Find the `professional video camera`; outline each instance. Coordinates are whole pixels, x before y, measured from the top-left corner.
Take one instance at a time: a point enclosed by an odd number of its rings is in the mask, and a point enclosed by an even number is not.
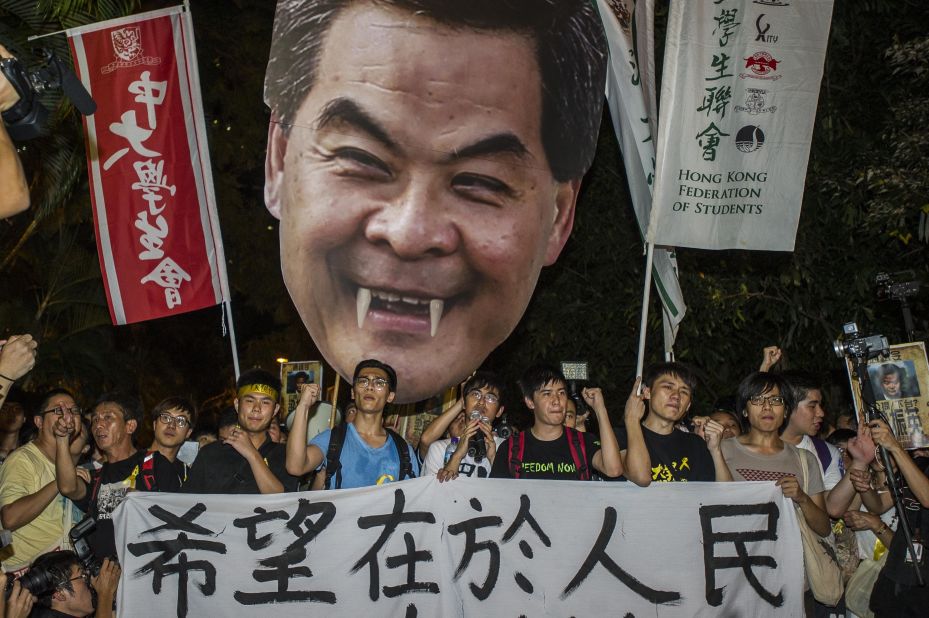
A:
[[[920,287],[920,281],[916,279],[916,275],[914,271],[910,270],[891,274],[885,273],[878,273],[875,278],[876,294],[878,300],[900,300],[904,298],[914,296],[918,294]]]
[[[862,359],[870,359],[881,355],[886,357],[889,353],[889,341],[882,335],[874,335],[866,337],[860,336],[856,323],[850,322],[843,325],[843,338],[835,341],[833,345],[837,357],[842,358],[846,356]]]
[[[59,88],[83,115],[93,114],[96,110],[96,103],[73,72],[49,48],[37,49],[37,56],[42,59],[39,65],[28,68],[17,58],[7,58],[0,60],[0,68],[21,99],[11,108],[1,114],[11,139],[21,141],[35,138],[43,134],[48,115],[48,111],[37,98],[42,94]]]

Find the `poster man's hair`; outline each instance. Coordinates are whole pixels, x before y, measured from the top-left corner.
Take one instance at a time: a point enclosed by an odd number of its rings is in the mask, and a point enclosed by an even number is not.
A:
[[[542,83],[542,140],[549,166],[555,179],[561,182],[581,178],[591,164],[594,157],[603,105],[607,57],[607,44],[598,13],[590,0],[363,0],[377,6],[395,7],[453,28],[495,32],[511,32],[528,36],[534,42]],[[343,9],[362,0],[279,0],[277,7],[265,85],[265,99],[286,133],[293,124],[296,113],[313,84],[328,30]]]

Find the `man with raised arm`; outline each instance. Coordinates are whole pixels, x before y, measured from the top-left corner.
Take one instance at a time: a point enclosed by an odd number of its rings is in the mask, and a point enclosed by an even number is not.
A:
[[[31,419],[39,432],[34,440],[14,451],[0,468],[0,523],[4,529],[12,530],[13,546],[0,552],[3,571],[13,572],[27,568],[34,559],[46,552],[67,547],[67,535],[72,523],[72,506],[60,493],[56,482],[55,465],[57,455],[55,422],[67,411],[80,417],[80,410],[70,392],[63,389],[56,389],[46,392]],[[79,423],[69,446],[69,457],[75,462],[88,438]]]
[[[353,377],[352,397],[357,410],[354,421],[320,433],[306,446],[299,440],[290,440],[287,444],[287,471],[300,476],[316,471],[326,475],[325,489],[352,488],[384,484],[418,476],[419,463],[414,451],[397,433],[383,426],[384,408],[394,399],[397,386],[397,377],[392,367],[375,359],[365,359],[356,366]],[[304,387],[296,407],[292,431],[295,436],[305,435],[309,412],[318,395],[318,385],[309,384]]]
[[[597,443],[589,433],[579,432],[563,425],[567,402],[566,379],[559,369],[544,365],[538,365],[526,370],[519,382],[525,404],[534,413],[534,424],[530,429],[513,435],[500,445],[492,468],[491,477],[566,480],[590,480],[594,470],[605,476],[615,477],[623,474],[623,465],[600,388],[584,388],[583,393],[584,400],[594,411],[602,429],[601,442]]]
[[[91,433],[98,447],[106,458],[102,467],[91,472],[89,479],[79,473],[69,453],[71,437],[80,430],[81,415],[66,408],[55,422],[56,453],[55,464],[58,490],[96,521],[96,529],[89,535],[88,542],[98,558],[113,557],[116,553],[112,513],[130,491],[159,491],[174,492],[180,490],[180,481],[171,463],[161,454],[137,450],[133,443],[133,436],[142,417],[141,403],[133,398],[117,393],[102,395],[95,405],[91,419]]]
[[[627,479],[643,487],[653,482],[702,481],[732,481],[731,474],[720,449],[721,437],[724,429],[719,423],[706,417],[695,419],[696,433],[683,432],[677,426],[689,411],[697,378],[687,366],[679,363],[658,363],[647,368],[642,378],[637,379],[625,406],[624,429],[620,431],[618,437]],[[639,383],[646,385],[639,394]]]

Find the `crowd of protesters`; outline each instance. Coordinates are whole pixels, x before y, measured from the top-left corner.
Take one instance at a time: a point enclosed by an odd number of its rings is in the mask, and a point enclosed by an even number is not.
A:
[[[298,384],[296,407],[282,429],[280,379],[258,368],[244,372],[237,381],[234,406],[221,414],[215,427],[198,427],[197,408],[183,397],[166,398],[145,415],[139,401],[118,393],[102,394],[90,409],[82,410],[73,394],[61,388],[48,390],[31,410],[13,385],[34,366],[37,343],[27,335],[8,339],[0,350],[0,522],[4,531],[1,567],[9,576],[0,617],[112,615],[120,573],[111,514],[130,491],[251,494],[370,486],[427,475],[449,483],[459,477],[630,482],[643,487],[660,482],[774,481],[815,534],[835,539],[839,560],[848,578],[862,561],[885,558],[869,602],[875,616],[922,616],[929,592],[917,584],[887,485],[887,471],[876,456],[877,446],[886,448],[903,491],[907,516],[918,550],[919,567],[929,580],[921,542],[929,533],[929,459],[905,451],[881,419],[858,425],[851,414],[836,415],[827,423],[820,382],[803,371],[772,372],[781,350],[766,347],[762,366],[739,383],[735,397],[705,415],[690,413],[698,379],[684,363],[663,363],[651,366],[634,383],[617,426],[612,423],[600,388],[581,388],[573,398],[569,382],[555,367],[539,365],[526,369],[517,385],[533,421],[520,431],[507,425],[503,401],[507,385],[493,372],[478,371],[462,385],[459,398],[425,428],[414,447],[387,425],[385,411],[397,392],[397,375],[390,366],[372,358],[358,363],[352,378],[351,409],[337,426],[312,436],[307,426],[320,397],[319,384]],[[852,615],[843,608],[819,605],[808,594],[807,615]],[[137,445],[136,436],[145,418],[151,419],[152,444]],[[77,553],[71,547],[79,537],[89,544],[90,556]],[[195,444],[194,456],[180,457],[185,444]]]

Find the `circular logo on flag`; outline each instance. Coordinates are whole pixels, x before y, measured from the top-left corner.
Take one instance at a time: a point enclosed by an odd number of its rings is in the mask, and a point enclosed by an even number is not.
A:
[[[765,75],[777,69],[778,62],[769,52],[763,51],[754,53],[749,58],[745,58],[746,63],[745,67],[749,69],[756,75]]]
[[[743,127],[738,131],[735,139],[735,143],[738,150],[744,153],[748,153],[760,150],[764,143],[765,139],[764,133],[759,127],[752,125],[748,125]]]

